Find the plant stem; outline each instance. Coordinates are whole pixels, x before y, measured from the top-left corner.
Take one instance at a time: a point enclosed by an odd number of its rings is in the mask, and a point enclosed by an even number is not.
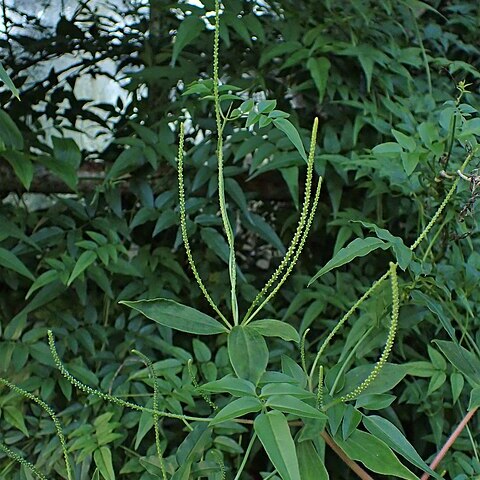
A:
[[[351,460],[328,434],[327,432],[323,431],[320,434],[324,440],[330,447],[345,463],[348,467],[358,475],[361,480],[374,480],[364,469],[353,460]],[[234,480],[239,480],[239,476],[248,456],[253,445],[253,441],[256,436],[255,432],[248,446],[243,462]],[[238,423],[251,425],[255,422],[250,419],[235,419],[234,421]],[[289,426],[303,426],[304,424],[302,420],[288,421]]]
[[[373,329],[373,325],[372,327],[368,328],[366,332],[363,335],[358,341],[349,353],[338,373],[335,379],[332,387],[329,394],[331,396],[333,396],[335,392],[337,386],[343,373],[359,347],[363,342],[369,335]]]
[[[247,461],[252,448],[255,441],[257,437],[256,433],[254,432],[247,447],[244,457],[237,473],[234,479],[235,480],[239,480]]]
[[[466,426],[469,421],[477,411],[478,407],[469,411],[464,417],[460,423],[454,431],[450,436],[444,445],[438,453],[430,465],[430,467],[433,471],[443,459],[450,448],[456,440],[460,434]],[[429,473],[424,473],[421,478],[421,480],[426,480],[431,477]]]
[[[432,85],[431,74],[428,60],[426,52],[423,41],[414,12],[412,10],[411,14],[412,14],[414,28],[421,51],[426,73],[429,94],[432,95]]]
[[[228,119],[224,117],[221,109],[219,91],[219,30],[220,26],[219,13],[219,1],[215,0],[215,23],[214,40],[213,63],[213,88],[214,94],[215,116],[218,137],[217,142],[218,176],[218,193],[221,216],[226,236],[229,249],[229,272],[231,287],[231,304],[233,320],[234,325],[238,325],[238,306],[236,294],[236,266],[233,231],[228,217],[225,198],[225,192],[223,166],[223,130]],[[223,116],[225,122],[221,122]]]
[[[357,474],[360,479],[365,480],[375,480],[369,474],[354,461],[350,459],[338,445],[334,441],[326,432],[322,432],[321,435],[324,440],[327,444],[342,460],[349,468]]]

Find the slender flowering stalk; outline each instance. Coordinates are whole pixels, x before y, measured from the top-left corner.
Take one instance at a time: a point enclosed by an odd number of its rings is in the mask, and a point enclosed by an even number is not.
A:
[[[7,379],[0,378],[0,384],[4,385],[16,393],[36,403],[49,415],[53,422],[55,427],[57,436],[60,442],[65,462],[67,475],[68,480],[72,480],[72,473],[69,459],[67,450],[67,446],[66,442],[60,422],[57,417],[55,413],[44,401],[32,394],[11,383]]]
[[[363,302],[370,296],[389,275],[389,272],[387,272],[379,279],[366,291],[340,320],[335,326],[327,337],[324,341],[317,354],[314,361],[310,371],[310,389],[312,389],[312,383],[313,375],[315,371],[317,364],[323,353],[335,335]]]
[[[157,378],[152,362],[149,357],[142,353],[136,350],[132,350],[132,353],[140,357],[146,365],[153,382],[153,387],[154,391],[153,396],[153,410],[156,412],[152,414],[153,418],[155,435],[155,443],[158,457],[162,474],[163,480],[167,480],[167,476],[160,442],[159,419],[159,416],[157,412],[159,409],[159,395]]]
[[[310,330],[308,327],[304,332],[301,339],[300,347],[301,361],[302,367],[305,373],[307,375],[306,358],[305,347],[306,337]]]
[[[324,405],[323,401],[324,387],[323,383],[324,375],[324,370],[322,364],[319,368],[318,382],[317,393],[316,401],[317,409],[323,409]]]
[[[223,459],[221,455],[217,450],[213,450],[212,452],[215,458],[216,462],[219,467],[220,471],[220,480],[226,480],[226,470],[225,465]]]
[[[213,410],[217,410],[218,406],[209,398],[198,383],[196,379],[195,373],[193,370],[193,360],[189,359],[187,364],[188,368],[188,371],[192,381],[192,383],[194,387],[200,394],[204,400]]]
[[[209,294],[199,274],[193,259],[187,232],[185,196],[185,191],[183,175],[184,141],[184,126],[181,122],[180,127],[180,131],[178,155],[178,177],[179,197],[180,219],[181,233],[188,261],[196,281],[202,293],[210,305],[222,320],[229,328],[231,325],[219,309]]]
[[[443,201],[430,221],[413,244],[412,244],[410,248],[413,252],[418,246],[426,237],[437,221],[450,200],[454,194],[460,181],[460,177],[457,177],[454,181],[451,187]],[[459,170],[462,174],[465,169],[475,154],[472,151],[466,158],[466,159]]]
[[[339,401],[344,402],[352,400],[359,396],[376,378],[385,364],[392,350],[398,326],[399,308],[399,297],[398,280],[396,272],[397,266],[396,264],[391,262],[389,273],[391,279],[392,299],[392,314],[386,343],[383,351],[380,357],[369,376],[357,387],[351,392],[341,397]]]
[[[17,462],[23,466],[27,468],[40,480],[48,480],[47,477],[37,470],[35,466],[30,462],[26,460],[8,447],[4,444],[0,442],[0,451],[4,453],[13,460]]]
[[[74,386],[85,393],[90,394],[109,402],[123,407],[147,413],[156,414],[160,417],[174,418],[184,421],[189,421],[210,422],[212,418],[195,417],[186,415],[175,414],[168,412],[147,408],[121,399],[90,387],[82,383],[70,374],[61,361],[55,346],[53,334],[50,329],[48,332],[49,345],[52,356],[57,367],[61,374]]]
[[[322,183],[322,177],[320,177],[317,186],[315,196],[310,213],[309,212],[307,223],[294,256],[285,273],[279,282],[276,286],[260,305],[249,317],[244,323],[246,326],[264,307],[276,294],[287,279],[296,264],[304,246],[309,233],[318,204]]]
[[[294,235],[285,255],[280,264],[260,292],[259,292],[249,308],[242,322],[247,322],[254,308],[259,303],[261,298],[266,295],[268,291],[277,280],[288,265],[295,252],[306,224],[310,201],[313,178],[314,157],[317,133],[318,125],[318,118],[315,118],[312,130],[310,147],[307,165],[307,172],[304,196],[304,200],[300,217]]]
[[[334,336],[365,300],[369,298],[374,291],[390,276],[390,272],[388,270],[384,275],[377,280],[362,296],[339,321],[330,334],[326,338],[316,356],[310,371],[309,382],[310,391],[313,387],[313,376],[318,362],[326,348],[333,338]],[[425,228],[420,234],[414,243],[411,245],[410,250],[414,251],[426,237],[455,193],[460,179],[460,177],[457,177],[448,192],[445,198],[430,221]],[[461,172],[463,172],[474,156],[474,151],[467,155],[467,156],[460,169]]]

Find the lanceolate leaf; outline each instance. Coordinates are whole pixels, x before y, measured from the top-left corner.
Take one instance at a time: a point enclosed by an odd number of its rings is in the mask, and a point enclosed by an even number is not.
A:
[[[115,480],[115,475],[112,462],[112,457],[109,447],[104,446],[94,451],[94,460],[97,467],[99,471],[105,480]]]
[[[231,395],[240,397],[247,396],[255,396],[255,386],[247,380],[237,378],[230,374],[220,379],[212,382],[201,385],[201,390],[211,393],[230,393]]]
[[[3,157],[9,162],[13,169],[16,175],[19,179],[24,187],[28,190],[34,175],[34,168],[32,163],[28,155],[18,151],[13,150],[11,151],[3,152]]]
[[[380,238],[368,237],[360,240],[358,237],[345,247],[339,250],[335,256],[323,267],[319,270],[309,282],[310,285],[321,276],[332,270],[348,263],[358,257],[364,256],[379,248],[386,249],[391,245],[382,241]]]
[[[473,383],[480,386],[480,360],[472,353],[463,347],[452,342],[441,340],[434,340],[434,343],[439,347],[442,352],[453,365],[456,368],[465,375],[465,377]]]
[[[274,120],[273,121],[274,125],[280,130],[284,132],[295,147],[298,151],[303,159],[307,162],[307,156],[300,136],[297,130],[293,124],[288,120],[284,118],[279,118]]]
[[[12,81],[2,64],[0,64],[0,79],[7,87],[17,99],[21,99],[19,97],[19,92]]]
[[[260,397],[268,397],[274,395],[287,395],[301,399],[314,398],[314,394],[311,392],[296,385],[290,383],[278,382],[276,383],[269,383],[262,387],[260,394]]]
[[[316,87],[317,87],[319,98],[318,102],[321,104],[322,103],[326,88],[328,79],[328,75],[331,64],[327,57],[321,57],[319,58],[311,58],[308,60],[306,65],[309,70]]]
[[[182,50],[189,44],[193,42],[197,36],[201,33],[204,28],[204,22],[197,17],[191,15],[184,20],[182,22],[179,27],[175,38],[175,42],[173,47],[172,58],[172,65],[175,65],[177,59]]]
[[[240,417],[248,413],[259,412],[262,408],[263,404],[259,399],[254,397],[249,396],[237,399],[232,402],[228,404],[216,414],[215,418],[210,422],[210,425],[215,425],[236,418]]]
[[[406,246],[401,238],[395,236],[385,229],[383,229],[372,223],[365,222],[361,221],[354,221],[355,223],[359,223],[366,228],[370,229],[375,231],[375,233],[380,239],[390,243],[391,245],[399,265],[402,270],[406,269],[411,261],[413,252]]]
[[[335,436],[335,440],[342,450],[346,453],[349,458],[362,462],[369,470],[378,473],[408,480],[418,480],[418,477],[402,464],[388,446],[382,441],[370,434],[362,431],[356,430],[345,442],[340,435]]]
[[[82,253],[78,259],[68,281],[67,286],[71,285],[72,282],[87,268],[96,260],[97,256],[95,252],[91,250],[87,250]]]
[[[138,311],[148,318],[160,324],[176,330],[199,335],[213,335],[227,332],[227,328],[213,318],[193,308],[178,303],[172,300],[159,298],[159,299],[131,301],[121,301],[120,303]]]
[[[290,413],[299,417],[310,418],[321,420],[326,420],[327,416],[323,413],[299,399],[293,396],[287,395],[272,395],[267,399],[266,405],[273,409],[281,411],[285,413]]]
[[[312,441],[303,441],[298,444],[297,451],[298,458],[301,477],[302,480],[329,480],[329,475],[320,456],[316,450]]]
[[[16,272],[30,279],[31,280],[35,280],[35,278],[25,265],[18,258],[18,257],[8,250],[0,247],[0,266]]]
[[[372,415],[372,416],[363,416],[363,423],[369,432],[377,438],[383,441],[391,448],[411,463],[439,480],[441,477],[432,470],[423,460],[413,447],[403,435],[399,429],[386,419],[380,416]]]
[[[300,342],[300,337],[297,331],[290,325],[284,322],[278,320],[270,319],[263,319],[252,322],[247,328],[252,328],[263,336],[272,337],[279,337],[286,341],[294,341],[298,343]]]
[[[256,385],[264,372],[265,372],[269,357],[267,345],[263,337],[253,329],[242,326],[237,326],[233,328],[228,337],[228,352],[231,364],[238,377],[248,380]]]
[[[281,412],[274,411],[257,416],[254,422],[254,428],[269,458],[283,480],[301,480],[297,455],[294,442],[285,416]]]
[[[0,138],[8,149],[22,150],[24,145],[23,137],[19,129],[15,123],[11,118],[5,111],[0,109]]]

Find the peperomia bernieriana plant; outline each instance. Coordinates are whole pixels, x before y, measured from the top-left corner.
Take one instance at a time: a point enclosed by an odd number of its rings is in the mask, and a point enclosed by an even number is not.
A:
[[[191,382],[212,413],[203,416],[160,410],[160,394],[155,368],[150,359],[140,352],[133,351],[145,364],[153,385],[153,404],[149,407],[127,401],[86,385],[71,375],[63,365],[56,350],[53,335],[49,331],[49,341],[54,360],[62,375],[81,391],[117,405],[152,415],[155,434],[156,463],[148,464],[155,478],[178,480],[197,477],[242,479],[246,474],[245,468],[259,441],[273,465],[263,478],[290,480],[329,479],[323,449],[325,442],[362,478],[372,478],[354,460],[361,460],[369,470],[398,478],[413,479],[417,478],[398,458],[395,452],[420,469],[438,478],[420,457],[394,424],[383,417],[361,413],[359,408],[380,398],[372,398],[385,392],[385,380],[379,388],[379,377],[388,378],[394,367],[387,362],[393,346],[398,325],[401,294],[397,270],[407,268],[417,247],[426,237],[455,193],[460,177],[455,180],[435,214],[411,247],[405,246],[402,240],[376,225],[362,222],[362,227],[375,232],[375,236],[356,239],[342,249],[312,278],[311,283],[330,271],[377,249],[391,250],[397,262],[390,262],[388,271],[373,284],[336,324],[315,352],[306,351],[308,328],[301,334],[291,325],[278,319],[258,318],[266,305],[271,302],[291,273],[305,245],[318,205],[322,179],[314,180],[318,119],[313,124],[308,155],[304,151],[302,139],[285,112],[275,110],[275,102],[270,100],[257,103],[230,93],[235,87],[220,84],[219,76],[219,2],[215,6],[213,81],[197,82],[187,89],[186,94],[198,93],[214,102],[217,135],[218,187],[219,211],[229,250],[228,267],[230,282],[229,309],[223,310],[214,301],[201,277],[194,261],[187,232],[187,213],[183,172],[185,155],[185,124],[179,123],[178,173],[180,228],[186,255],[197,284],[214,313],[210,315],[170,299],[144,299],[120,302],[164,327],[196,336],[219,336],[221,342],[226,340],[231,373],[203,384],[198,383],[192,360],[188,362]],[[307,163],[304,198],[295,232],[283,259],[244,313],[238,310],[235,232],[228,214],[225,194],[223,141],[226,124],[245,116],[247,128],[272,124],[287,136]],[[353,346],[344,364],[327,370],[322,364],[326,350],[334,336],[356,312],[367,298],[379,293],[386,280],[390,281],[390,298],[387,302],[391,309],[385,346],[376,364],[358,367],[348,378],[344,370],[358,347]],[[232,425],[246,427],[250,438],[235,471],[227,472],[221,453],[213,447],[222,429]],[[159,425],[160,418],[174,419],[185,425],[188,433],[178,452],[164,452]],[[281,360],[281,371],[267,371],[271,353],[265,337],[275,337],[294,344],[300,351],[300,363],[285,355]],[[42,401],[5,380],[0,380],[3,385],[37,403],[53,420],[65,458],[65,476],[70,480],[74,478],[63,433],[55,413]],[[97,465],[105,465],[105,471],[99,466],[94,478],[108,478],[111,462],[108,447],[103,447],[95,451]],[[45,478],[36,468],[6,446],[0,444],[1,450],[30,469],[39,478]],[[221,105],[225,101],[242,102],[238,108],[224,110]],[[472,149],[461,168],[461,174],[477,151]],[[362,448],[371,449],[370,455],[360,454]],[[362,421],[365,430],[358,428]]]

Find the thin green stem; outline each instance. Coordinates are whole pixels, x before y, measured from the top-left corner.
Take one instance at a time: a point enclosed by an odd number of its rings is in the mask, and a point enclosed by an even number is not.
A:
[[[478,452],[478,447],[473,436],[470,428],[467,423],[465,426],[465,429],[469,438],[470,442],[472,446],[472,450],[474,453],[477,463],[480,459]],[[466,414],[463,409],[460,402],[459,401],[458,405],[463,419],[466,415]]]
[[[276,469],[266,477],[262,480],[269,480],[275,476],[278,472]]]
[[[414,28],[421,51],[424,64],[427,77],[427,82],[428,86],[429,94],[432,95],[432,85],[431,74],[428,60],[427,56],[422,37],[421,36],[416,17],[412,9],[411,13],[413,20]]]
[[[302,367],[305,373],[307,374],[306,359],[305,345],[306,337],[310,330],[308,327],[304,332],[301,339],[300,350]]]
[[[425,252],[422,258],[422,264],[426,260],[433,247],[442,231],[448,222],[446,218],[439,227],[437,231],[430,242],[429,243]]]
[[[455,133],[457,117],[457,112],[454,112],[453,116],[452,116],[450,128],[451,129],[451,133],[450,140],[448,148],[447,155],[444,166],[445,170],[448,168],[448,164],[450,159],[453,148],[455,137]],[[457,103],[458,105],[458,100]]]
[[[430,231],[441,215],[443,211],[454,194],[460,180],[460,177],[457,177],[454,181],[451,187],[443,201],[430,221],[410,248],[412,251],[416,249],[420,243],[424,240]],[[461,173],[464,170],[473,157],[473,151],[467,157],[460,169]]]
[[[225,199],[225,192],[223,166],[223,130],[227,120],[226,116],[222,125],[222,119],[223,113],[221,109],[219,95],[219,30],[220,26],[219,15],[219,1],[215,0],[215,25],[214,38],[213,61],[213,87],[215,111],[216,123],[218,137],[217,144],[218,174],[218,192],[221,216],[229,248],[229,270],[231,286],[231,296],[232,312],[234,325],[238,325],[238,305],[236,293],[236,264],[233,231],[228,217]]]
[[[256,433],[254,432],[250,440],[239,468],[235,477],[234,480],[239,480],[247,462],[248,458],[253,446],[255,441],[257,437]]]
[[[209,294],[199,274],[194,261],[189,242],[187,230],[186,216],[185,195],[185,190],[183,174],[184,142],[184,126],[182,122],[180,125],[180,131],[178,155],[178,179],[179,199],[180,219],[181,233],[188,261],[196,281],[202,293],[210,305],[213,309],[226,325],[230,328],[232,327],[226,318],[219,309]]]
[[[189,359],[187,364],[190,377],[191,377],[192,383],[194,387],[200,394],[204,400],[213,410],[217,410],[218,406],[211,400],[201,388],[201,387],[198,383],[195,376],[195,372],[193,370],[193,360]]]

